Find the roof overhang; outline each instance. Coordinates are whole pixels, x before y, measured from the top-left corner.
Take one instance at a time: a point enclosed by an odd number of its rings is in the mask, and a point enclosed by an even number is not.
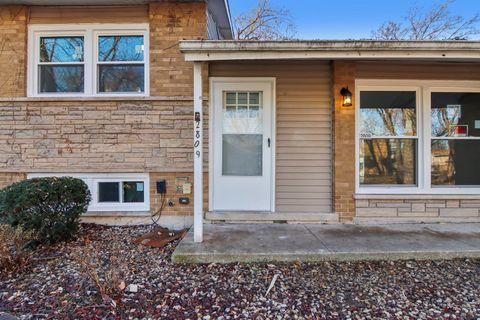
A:
[[[124,6],[129,5],[142,5],[154,2],[168,2],[172,0],[0,0],[0,5],[16,5],[39,6],[99,6],[120,5]],[[213,16],[221,33],[225,39],[231,39],[233,36],[232,25],[228,0],[174,0],[177,2],[206,2],[209,11]]]
[[[214,61],[249,60],[278,60],[327,59],[376,60],[380,59],[419,60],[460,61],[480,61],[480,41],[392,41],[354,40],[340,41],[336,40],[314,41],[236,41],[232,40],[226,41],[187,40],[180,43],[180,50],[184,53],[186,61]]]

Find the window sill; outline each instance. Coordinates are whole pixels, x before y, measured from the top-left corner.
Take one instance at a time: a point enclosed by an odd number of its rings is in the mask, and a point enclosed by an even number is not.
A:
[[[372,199],[385,200],[480,200],[480,195],[476,194],[414,194],[375,194],[356,193],[352,196],[356,200],[368,200]]]
[[[137,96],[132,96],[72,96],[66,97],[68,96],[30,97],[22,97],[0,98],[0,102],[66,102],[99,101],[193,101],[193,97],[189,96]]]

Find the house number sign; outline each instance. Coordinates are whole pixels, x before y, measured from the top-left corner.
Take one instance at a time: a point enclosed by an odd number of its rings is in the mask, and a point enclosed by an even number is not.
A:
[[[201,149],[201,132],[202,128],[201,117],[200,112],[195,112],[194,123],[195,121],[195,131],[194,144],[194,148],[195,156],[200,159],[202,150]]]

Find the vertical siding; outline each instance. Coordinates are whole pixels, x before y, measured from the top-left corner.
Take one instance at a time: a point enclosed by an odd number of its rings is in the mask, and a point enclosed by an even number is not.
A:
[[[211,77],[276,77],[277,85],[276,110],[276,212],[313,213],[331,213],[332,185],[331,116],[332,112],[331,85],[331,68],[329,62],[290,62],[263,62],[211,63],[209,72]]]

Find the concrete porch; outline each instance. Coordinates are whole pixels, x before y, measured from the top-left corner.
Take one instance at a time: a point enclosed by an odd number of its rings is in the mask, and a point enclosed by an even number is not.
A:
[[[358,260],[438,259],[447,259],[468,257],[473,258],[480,258],[480,223],[457,224],[423,224],[361,225],[286,224],[204,224],[204,243],[194,243],[192,229],[173,252],[172,260],[177,263],[219,263],[242,262],[283,262],[302,261],[309,262],[335,260],[353,261]]]

